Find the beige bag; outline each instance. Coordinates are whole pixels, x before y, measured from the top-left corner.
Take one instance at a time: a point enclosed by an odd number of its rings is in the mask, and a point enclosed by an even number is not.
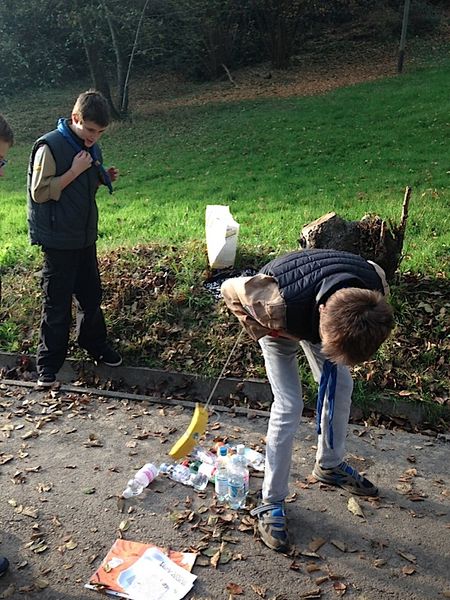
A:
[[[238,239],[239,225],[233,218],[231,214],[228,206],[220,205],[208,205],[206,208],[205,223],[208,258],[210,267],[216,269],[221,269],[234,266]]]

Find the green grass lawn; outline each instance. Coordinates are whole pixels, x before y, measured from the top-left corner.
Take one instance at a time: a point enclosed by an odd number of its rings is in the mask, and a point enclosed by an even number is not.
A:
[[[413,188],[402,269],[434,274],[449,268],[450,229],[448,209],[450,202],[448,153],[450,60],[434,69],[430,68],[376,82],[352,86],[316,97],[253,101],[174,109],[150,116],[135,114],[132,122],[114,124],[101,141],[107,164],[114,164],[122,171],[114,195],[110,197],[104,188],[98,195],[100,211],[100,253],[116,247],[155,242],[174,244],[204,239],[204,213],[207,204],[228,204],[241,227],[240,236],[245,245],[272,248],[276,253],[296,248],[300,230],[304,224],[331,210],[348,219],[359,219],[366,213],[376,213],[386,219],[399,220],[405,185]],[[7,100],[3,109],[15,128],[18,141],[11,151],[7,174],[0,188],[0,265],[6,267],[29,260],[38,254],[28,246],[25,208],[27,159],[33,139],[51,128],[59,116],[68,113],[80,87],[53,92],[37,91],[25,98]]]
[[[173,109],[153,115],[135,114],[131,123],[114,123],[101,141],[107,165],[115,164],[122,173],[112,197],[103,189],[99,191],[101,271],[105,292],[104,308],[111,337],[119,343],[126,363],[212,375],[218,374],[238,328],[236,321],[203,287],[207,264],[204,237],[204,220],[206,204],[227,204],[241,226],[238,265],[259,267],[271,255],[296,248],[301,226],[333,209],[346,219],[359,219],[368,212],[399,222],[405,186],[413,187],[401,274],[392,291],[397,324],[396,332],[374,360],[355,370],[355,401],[369,415],[384,397],[393,403],[405,397],[436,412],[448,399],[448,286],[445,280],[450,267],[449,186],[450,167],[448,161],[450,59],[434,68],[423,68],[402,76],[346,88],[315,97],[210,104],[206,106]],[[67,115],[81,86],[52,92],[42,90],[3,102],[2,109],[15,127],[17,141],[0,188],[0,267],[4,272],[2,310],[0,316],[0,346],[1,350],[33,352],[37,343],[41,293],[34,272],[39,262],[39,250],[28,245],[26,219],[26,168],[33,139],[53,127],[59,115]],[[245,339],[228,374],[260,377],[265,374],[257,345]],[[302,375],[312,402],[316,389],[309,375]],[[79,349],[71,343],[70,356],[79,358]]]

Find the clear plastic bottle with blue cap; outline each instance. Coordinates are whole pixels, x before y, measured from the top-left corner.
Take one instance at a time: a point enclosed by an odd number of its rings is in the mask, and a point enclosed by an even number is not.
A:
[[[220,446],[217,461],[215,476],[215,490],[218,500],[222,502],[226,500],[228,491],[228,471],[227,446]]]

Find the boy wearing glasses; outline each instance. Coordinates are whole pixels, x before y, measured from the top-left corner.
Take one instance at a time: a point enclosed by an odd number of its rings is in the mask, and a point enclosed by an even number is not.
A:
[[[107,342],[107,332],[101,305],[102,291],[97,259],[96,244],[98,233],[98,211],[95,198],[99,184],[105,184],[112,193],[111,183],[117,179],[119,173],[113,166],[107,170],[102,165],[102,153],[97,143],[111,122],[107,100],[96,90],[88,90],[77,97],[70,119],[59,119],[56,129],[40,137],[33,146],[28,167],[28,222],[31,243],[41,246],[44,257],[42,276],[43,304],[37,359],[38,383],[39,387],[50,387],[56,382],[56,375],[63,364],[67,353],[71,321],[72,296],[76,303],[77,342],[94,360],[110,366],[119,366],[123,359]]]
[[[10,148],[13,144],[14,140],[13,132],[11,128],[5,118],[0,114],[0,176],[3,176],[3,170],[8,161],[7,162],[6,156]],[[9,562],[7,558],[0,556],[0,577],[4,575],[7,571],[9,567]]]

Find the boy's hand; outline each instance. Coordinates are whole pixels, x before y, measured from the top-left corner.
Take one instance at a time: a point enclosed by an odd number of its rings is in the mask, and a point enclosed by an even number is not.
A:
[[[111,182],[115,182],[118,179],[119,173],[118,169],[113,166],[111,166],[111,167],[107,169],[107,171],[110,177],[111,181]]]
[[[72,164],[71,169],[75,175],[77,177],[91,166],[92,162],[92,156],[87,152],[82,150],[74,156]]]

